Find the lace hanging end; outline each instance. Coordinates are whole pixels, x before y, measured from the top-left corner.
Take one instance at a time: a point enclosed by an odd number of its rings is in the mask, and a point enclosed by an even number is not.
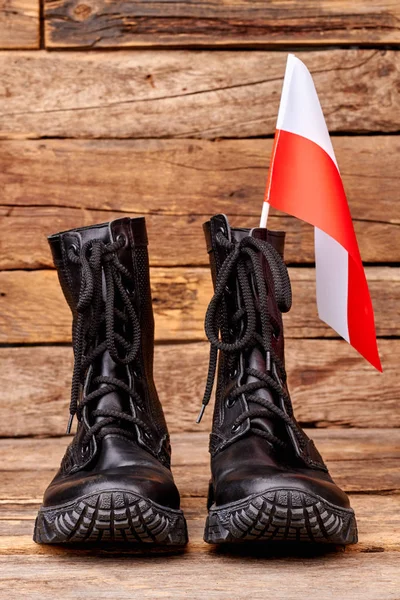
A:
[[[271,355],[270,351],[267,351],[266,356],[266,371],[269,372],[271,371]]]
[[[70,414],[68,422],[66,431],[66,435],[69,435],[71,432],[72,425],[74,416],[73,414]]]
[[[199,414],[196,420],[196,422],[198,425],[201,421],[205,411],[206,405],[204,404],[202,404]]]

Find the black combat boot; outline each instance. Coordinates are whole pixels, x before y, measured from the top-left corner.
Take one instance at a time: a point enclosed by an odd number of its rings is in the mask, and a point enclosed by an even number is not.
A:
[[[283,256],[285,233],[259,228],[254,229],[230,228],[225,215],[217,215],[204,225],[215,291],[207,311],[205,327],[211,346],[209,373],[201,415],[210,398],[217,366],[218,350],[219,355],[215,410],[210,445],[212,477],[210,485],[205,540],[210,543],[261,541],[325,542],[339,544],[349,544],[357,541],[356,521],[346,494],[335,485],[318,451],[295,420],[286,381],[282,316],[291,307],[291,287]]]
[[[170,470],[170,448],[168,432],[153,380],[154,325],[150,290],[146,227],[144,218],[123,218],[112,222],[51,235],[49,241],[62,289],[73,314],[73,345],[75,358],[68,431],[75,414],[77,418],[77,431],[63,458],[60,469],[46,491],[35,525],[34,540],[39,543],[92,542],[108,541],[151,544],[184,545],[187,541],[186,523],[180,507],[180,498]]]

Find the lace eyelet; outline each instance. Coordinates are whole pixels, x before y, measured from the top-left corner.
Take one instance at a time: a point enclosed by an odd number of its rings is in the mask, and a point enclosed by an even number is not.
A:
[[[146,440],[151,441],[152,439],[151,433],[150,435],[147,431],[144,431],[144,435],[143,436]]]
[[[239,431],[240,427],[240,425],[238,425],[234,426],[236,425],[232,426],[231,431],[233,433],[237,433]]]
[[[118,235],[116,239],[117,242],[123,242],[123,245],[127,244],[126,243],[126,238],[125,234],[122,233],[118,234]]]
[[[75,256],[78,256],[79,254],[79,249],[77,244],[73,243],[72,243],[69,248]]]
[[[227,408],[231,408],[235,405],[236,401],[236,399],[235,398],[227,397],[225,401],[225,405]]]
[[[86,454],[88,454],[89,450],[89,446],[87,445],[86,445],[81,448],[81,454],[83,458]]]

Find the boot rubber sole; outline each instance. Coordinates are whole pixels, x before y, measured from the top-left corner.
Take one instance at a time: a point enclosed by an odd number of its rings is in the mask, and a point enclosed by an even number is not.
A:
[[[354,512],[351,508],[342,508],[328,502],[319,496],[304,492],[291,489],[281,489],[249,497],[237,502],[218,507],[214,505],[210,508],[205,527],[204,540],[211,544],[251,542],[305,542],[344,545],[358,542],[357,527]]]
[[[80,498],[71,503],[53,507],[41,507],[36,519],[33,540],[40,544],[90,543],[101,544],[105,542],[150,545],[185,546],[188,540],[186,522],[182,511],[161,506],[149,500],[128,492],[118,490],[96,493]]]

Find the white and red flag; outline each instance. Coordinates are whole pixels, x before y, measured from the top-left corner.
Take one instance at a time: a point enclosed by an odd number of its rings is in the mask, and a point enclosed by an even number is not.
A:
[[[264,205],[260,225],[265,228],[270,205],[315,226],[315,251],[317,302],[319,317],[347,341],[378,370],[382,371],[376,340],[373,308],[348,205],[336,159],[312,77],[305,65],[293,55],[289,55],[285,75]]]

